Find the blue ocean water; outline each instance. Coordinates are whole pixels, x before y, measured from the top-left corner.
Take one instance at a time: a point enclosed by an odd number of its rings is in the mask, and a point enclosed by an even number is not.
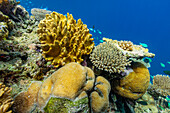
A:
[[[118,40],[130,40],[135,44],[139,44],[140,42],[148,44],[149,51],[154,53],[157,55],[152,60],[151,64],[151,68],[149,68],[151,75],[160,74],[164,74],[163,71],[166,70],[170,70],[170,64],[166,63],[170,61],[170,12],[169,14],[170,8],[170,0],[88,0],[84,1],[76,0],[36,0],[20,0],[22,6],[24,6],[29,12],[31,8],[45,8],[49,10],[58,12],[64,14],[68,12],[72,14],[75,19],[82,19],[83,23],[87,24],[88,28],[94,28],[97,32],[97,30],[102,33],[91,31],[96,44],[100,43],[100,38],[105,37],[110,38]],[[166,65],[163,67],[159,64],[162,63]]]

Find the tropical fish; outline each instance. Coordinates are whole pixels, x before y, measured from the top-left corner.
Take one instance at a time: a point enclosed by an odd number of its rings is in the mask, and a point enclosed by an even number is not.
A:
[[[148,45],[144,43],[138,43],[144,47],[148,47]]]
[[[93,28],[89,28],[90,31],[93,31]]]
[[[150,58],[146,57],[142,59],[144,60],[143,61],[147,63],[153,62],[152,61]]]
[[[99,40],[101,43],[105,41],[102,40]]]
[[[93,29],[94,33],[96,33],[96,30]]]
[[[163,71],[166,75],[170,75],[170,71],[166,70],[167,71]]]
[[[170,62],[166,62],[169,64],[170,64]]]
[[[161,63],[160,62],[161,67],[163,67],[164,69],[165,65],[166,64]]]
[[[99,34],[103,34],[98,30],[97,30]]]

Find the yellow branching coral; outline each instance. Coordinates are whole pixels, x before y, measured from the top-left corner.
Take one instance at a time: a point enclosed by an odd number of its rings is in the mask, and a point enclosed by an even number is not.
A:
[[[126,66],[130,66],[131,61],[128,60],[126,56],[123,55],[122,51],[119,50],[113,43],[109,42],[105,42],[103,43],[102,43],[95,47],[95,48],[92,53],[91,55],[90,53],[90,58],[94,66],[96,66],[99,70],[103,70],[107,71],[111,73],[119,73],[124,71],[126,67]]]
[[[156,75],[155,77],[154,75],[152,88],[158,93],[164,96],[170,95],[170,77],[163,75]]]
[[[0,113],[13,113],[11,112],[13,111],[8,109],[12,106],[13,103],[13,100],[10,95],[10,93],[12,89],[12,88],[7,87],[1,83],[0,84]]]
[[[54,12],[50,14],[52,15],[47,14],[45,19],[40,22],[38,31],[36,32],[39,34],[39,38],[43,52],[43,55],[47,61],[52,61],[52,63],[55,67],[62,66],[70,62],[75,62],[80,63],[84,60],[80,57],[82,57],[82,55],[90,54],[94,46],[94,44],[91,33],[90,35],[89,32],[89,28],[88,30],[87,25],[83,24],[83,23],[80,18],[76,24],[76,21],[71,14],[67,13],[67,17],[61,14]]]
[[[123,40],[119,41],[118,42],[119,47],[120,47],[125,50],[129,51],[133,51],[133,43],[130,41],[121,41]]]
[[[148,49],[143,47],[140,45],[136,45],[129,41],[119,41],[106,38],[103,38],[104,41],[109,42],[109,41],[111,42],[120,49],[123,53],[125,55],[129,58],[130,56],[130,58],[135,57],[135,58],[148,57],[153,57],[156,55],[152,53],[151,52],[150,54]]]

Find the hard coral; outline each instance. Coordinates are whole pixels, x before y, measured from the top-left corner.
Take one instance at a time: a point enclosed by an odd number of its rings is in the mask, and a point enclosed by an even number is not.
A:
[[[125,55],[129,58],[134,58],[132,57],[139,58],[143,57],[141,58],[146,57],[153,57],[156,55],[152,53],[151,52],[150,54],[148,49],[143,47],[139,45],[136,45],[131,42],[127,41],[122,41],[124,42],[120,41],[114,40],[106,38],[103,38],[103,40],[107,42],[111,42],[120,49],[123,53]]]
[[[95,47],[95,48],[90,56],[91,61],[95,67],[96,67],[101,70],[104,70],[111,73],[120,73],[124,71],[126,67],[126,66],[130,66],[131,61],[129,61],[125,55],[123,55],[122,51],[119,50],[113,43],[109,42],[105,42]]]
[[[157,93],[164,96],[170,95],[170,77],[165,75],[156,75],[155,77],[154,75],[153,81],[153,85],[151,86],[153,91],[157,91],[155,92]]]
[[[119,80],[112,80],[112,87],[113,91],[122,96],[128,98],[133,99],[137,99],[141,97],[146,91],[149,85],[150,77],[149,71],[143,64],[139,63],[133,63],[132,66],[133,72],[130,72],[129,75],[128,75],[123,78]]]
[[[11,112],[13,111],[8,109],[12,106],[13,103],[13,100],[10,95],[10,93],[12,89],[12,88],[7,87],[1,83],[0,84],[0,113],[13,113]]]
[[[15,100],[16,104],[14,104],[14,109],[15,111],[21,113],[18,111],[30,111],[28,112],[33,111],[35,103],[42,111],[46,105],[51,97],[62,98],[66,98],[73,101],[74,100],[80,95],[82,96],[82,92],[84,95],[84,92],[92,90],[94,82],[94,74],[92,70],[87,67],[84,67],[77,63],[73,62],[72,62],[59,69],[59,70],[54,73],[49,77],[41,84],[42,83],[36,83],[36,82],[32,85],[29,87],[27,92],[23,92],[16,96]],[[25,105],[29,104],[28,105],[30,106],[24,106],[23,105],[23,103],[27,103]],[[37,89],[35,92],[34,89]],[[30,98],[31,98],[31,100],[27,99]],[[21,106],[22,106],[24,107],[18,107]],[[37,84],[39,85],[37,86],[36,84]]]
[[[38,31],[36,32],[39,34],[39,38],[43,52],[43,55],[47,61],[52,61],[52,64],[56,67],[62,66],[70,62],[75,62],[80,63],[84,60],[81,58],[83,54],[84,55],[90,54],[94,46],[94,44],[91,33],[90,35],[89,32],[89,28],[88,30],[87,25],[83,24],[83,23],[80,18],[76,24],[76,21],[71,14],[67,13],[67,17],[61,14],[54,12],[50,14],[52,15],[47,14],[45,19],[40,22]]]
[[[100,76],[99,75],[96,79],[96,83],[95,83],[96,85],[94,89],[96,90],[94,91],[90,94],[91,99],[91,103],[92,111],[95,113],[107,112],[105,111],[108,109],[109,105],[109,95],[111,88],[110,84],[104,77]]]
[[[94,74],[92,70],[85,68],[79,64],[75,63],[69,63],[54,73],[44,81],[40,89],[38,99],[38,104],[40,108],[43,108],[50,97],[52,95],[58,97],[64,97],[73,100],[83,91],[89,90],[93,87],[94,79]]]

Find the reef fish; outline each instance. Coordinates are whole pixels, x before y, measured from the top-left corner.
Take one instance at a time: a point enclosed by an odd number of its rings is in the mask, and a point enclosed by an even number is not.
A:
[[[169,64],[170,64],[170,62],[166,62]]]
[[[144,43],[138,43],[144,47],[148,47],[148,45]]]
[[[164,74],[170,75],[170,71],[167,70],[162,72],[166,73]]]
[[[165,65],[166,64],[161,63],[160,62],[161,67],[163,67],[164,69]]]

